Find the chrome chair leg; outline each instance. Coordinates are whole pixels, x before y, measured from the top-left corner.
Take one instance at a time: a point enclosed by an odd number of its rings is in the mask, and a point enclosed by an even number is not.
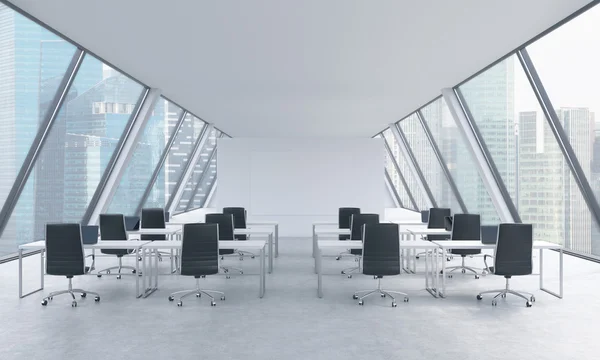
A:
[[[183,306],[182,299],[192,294],[195,294],[197,298],[200,298],[203,294],[207,296],[211,299],[211,306],[216,306],[215,299],[213,295],[216,294],[221,295],[220,298],[223,302],[225,300],[225,296],[224,292],[217,291],[215,290],[211,290],[201,289],[198,277],[196,280],[196,289],[178,291],[170,294],[168,301],[174,301],[175,297],[179,295],[179,300],[177,304],[179,306]]]
[[[67,290],[63,290],[51,292],[41,301],[42,305],[45,306],[47,305],[49,301],[53,300],[53,297],[60,295],[66,294],[70,294],[73,300],[72,303],[72,307],[76,307],[77,305],[75,294],[78,293],[80,294],[81,298],[86,298],[87,294],[91,294],[95,296],[94,298],[95,302],[100,302],[100,297],[98,293],[86,290],[80,289],[73,289],[72,284],[72,278],[69,278],[68,288]]]
[[[405,293],[397,291],[386,290],[382,289],[381,284],[381,278],[378,278],[378,285],[377,289],[373,290],[362,290],[358,291],[353,294],[353,300],[359,300],[358,304],[363,306],[365,297],[370,296],[375,293],[380,293],[381,297],[385,297],[389,296],[392,300],[392,307],[396,307],[395,297],[391,294],[404,295],[404,303],[409,301],[408,295]],[[358,295],[362,293],[366,293],[361,296]]]
[[[507,277],[506,281],[506,285],[505,289],[491,290],[480,292],[477,296],[477,300],[481,300],[483,299],[482,295],[492,293],[498,293],[494,297],[492,301],[492,305],[495,306],[498,304],[496,299],[500,296],[504,298],[509,294],[511,294],[526,300],[526,306],[531,307],[533,302],[535,302],[535,297],[530,293],[521,291],[517,291],[510,289],[509,283],[509,279]]]

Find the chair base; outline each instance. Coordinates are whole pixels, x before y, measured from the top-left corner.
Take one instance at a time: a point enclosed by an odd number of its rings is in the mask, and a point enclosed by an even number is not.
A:
[[[531,307],[535,301],[535,297],[530,293],[528,292],[511,290],[509,284],[509,280],[507,277],[506,282],[506,287],[503,289],[491,290],[480,292],[477,296],[477,300],[481,300],[483,299],[482,295],[484,294],[497,293],[493,298],[492,302],[492,306],[497,306],[497,299],[500,295],[503,298],[505,298],[507,294],[510,294],[526,300],[526,306]]]
[[[220,266],[220,267],[226,275],[227,280],[228,279],[230,278],[229,271],[232,270],[238,271],[240,275],[243,275],[243,269],[235,267],[227,266]]]
[[[72,289],[72,280],[70,277],[69,280],[68,289],[66,290],[55,291],[48,294],[41,302],[42,306],[46,306],[49,301],[53,300],[53,297],[60,295],[66,294],[70,294],[73,300],[71,304],[73,307],[77,307],[77,303],[75,295],[76,293],[80,294],[81,298],[85,298],[89,294],[94,295],[95,302],[100,302],[100,297],[98,293],[81,289]]]
[[[251,259],[253,259],[257,256],[253,253],[248,251],[238,250],[237,253],[239,256],[239,260],[243,260],[245,256],[250,256]]]
[[[353,295],[353,300],[359,300],[358,303],[360,305],[364,305],[364,299],[376,293],[380,294],[382,298],[389,296],[392,300],[392,308],[397,306],[396,302],[396,298],[393,294],[400,295],[404,295],[404,302],[408,302],[409,300],[408,294],[403,292],[387,290],[382,289],[381,284],[381,278],[378,278],[378,285],[377,289],[373,290],[362,290],[356,291]],[[364,292],[364,295],[360,296],[358,295]]]
[[[464,274],[468,271],[474,274],[475,275],[475,279],[479,279],[480,273],[483,273],[483,269],[470,267],[465,265],[465,257],[462,257],[462,262],[460,266],[456,266],[446,267],[446,275],[447,273],[449,277],[453,276],[448,273],[451,273],[455,271],[460,269],[463,274]],[[479,270],[480,272],[476,271]]]
[[[220,300],[225,301],[225,296],[224,292],[213,290],[209,290],[201,289],[200,286],[199,279],[196,279],[196,288],[194,289],[178,291],[171,294],[168,299],[170,301],[174,301],[175,297],[179,296],[177,305],[180,307],[183,305],[182,299],[190,295],[195,294],[198,299],[203,294],[207,296],[211,299],[211,306],[216,306],[215,299],[213,295],[221,295]]]
[[[117,274],[117,279],[121,279],[121,275],[122,271],[120,270],[126,269],[131,270],[132,274],[136,274],[137,271],[135,267],[132,266],[122,265],[122,259],[120,256],[118,259],[119,263],[118,266],[114,266],[112,267],[106,268],[97,272],[97,277],[102,277],[102,275],[109,275],[111,274],[111,270],[117,270],[118,276]],[[137,274],[141,276],[141,271]]]
[[[348,278],[352,278],[352,273],[361,271],[361,257],[359,256],[353,255],[355,256],[355,260],[358,264],[358,266],[350,267],[342,270],[341,273],[342,274],[344,275],[348,275]]]

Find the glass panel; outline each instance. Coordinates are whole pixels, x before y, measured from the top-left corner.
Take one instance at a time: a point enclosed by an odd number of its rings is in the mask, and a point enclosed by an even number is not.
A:
[[[385,167],[391,180],[392,184],[396,190],[400,199],[402,203],[403,207],[415,210],[413,204],[410,200],[409,196],[397,170],[393,163],[390,152],[386,150],[385,153]],[[381,135],[377,135],[376,138],[383,138],[387,144],[387,140]]]
[[[573,248],[575,243],[586,244],[590,253],[591,231],[590,215],[582,196],[573,179],[547,121],[516,57],[511,56],[484,73],[471,80],[459,88],[493,158],[524,223],[532,223],[534,227],[534,239],[556,242]],[[586,123],[587,131],[585,137],[578,134],[591,150],[590,122]],[[568,118],[567,113],[560,115],[563,122]],[[583,245],[576,248],[583,250]]]
[[[173,191],[175,186],[182,174],[189,159],[192,154],[193,149],[206,123],[188,113],[185,119],[170,150],[149,196],[143,207],[165,207]]]
[[[600,52],[600,43],[597,39],[597,35],[600,31],[600,6],[595,6],[534,43],[527,48],[560,121],[566,133],[585,175],[590,183],[597,200],[600,199],[600,123],[596,116],[600,110],[600,68],[597,63]],[[569,170],[562,157],[557,154],[553,165],[565,170],[554,175],[557,191],[565,191],[564,217],[560,221],[565,230],[565,244],[569,249],[595,255],[600,255],[600,234],[578,188],[571,175],[567,175]],[[543,137],[555,142],[551,133]]]
[[[406,182],[412,194],[418,208],[417,210],[428,210],[429,206],[422,192],[417,179],[413,175],[404,156],[401,151],[399,146],[390,128],[388,128],[382,133],[390,147],[393,156],[399,167],[400,171],[404,176]],[[406,200],[407,200],[406,204],[410,204],[410,201],[407,196]],[[401,199],[404,203],[404,198]]]
[[[55,95],[75,52],[75,47],[4,5],[0,2],[0,153],[0,207],[4,203],[36,135],[39,126],[50,110],[49,106]],[[0,255],[15,252],[17,247],[22,241],[16,238],[16,232],[14,225],[0,241]],[[21,195],[29,208],[33,208],[33,186],[27,186]]]
[[[197,186],[197,190],[194,194],[189,210],[200,208],[206,206],[205,202],[216,180],[217,168],[217,152],[215,152],[213,158],[210,160],[208,172],[204,178],[203,178],[201,183]]]
[[[443,98],[439,98],[421,109],[423,116],[429,127],[460,194],[469,212],[481,215],[482,224],[498,224],[500,220],[490,197],[482,181],[471,153],[468,149],[464,138],[460,132]],[[447,202],[446,198],[443,203]]]
[[[135,106],[139,102],[144,87],[102,63],[102,62],[87,54],[35,164],[35,170],[28,179],[25,193],[20,198],[5,231],[2,235],[2,239],[16,239],[17,244],[31,241],[43,238],[45,225],[49,222],[79,222],[86,210]],[[128,104],[125,113],[118,112],[114,104]]]
[[[216,147],[216,140],[222,133],[213,127],[211,131],[207,134],[204,135],[208,137],[200,150],[200,155],[196,164],[195,164],[193,172],[189,179],[185,185],[183,193],[179,203],[176,208],[175,213],[185,212],[188,207],[188,203],[198,196],[198,189],[200,186],[199,181],[201,183],[204,172],[211,157],[213,151]],[[216,160],[216,154],[215,156],[215,162]]]
[[[131,158],[116,190],[107,211],[109,213],[121,213],[127,215],[134,215],[140,202],[144,192],[148,184],[164,150],[166,142],[173,134],[177,122],[183,111],[182,109],[162,98],[157,102],[151,115],[141,135],[138,140]]]
[[[447,179],[421,124],[416,114],[412,114],[398,123],[407,140],[408,144],[431,191],[437,203],[438,207],[447,207],[451,208],[453,213],[463,213],[449,185]],[[441,130],[441,125],[440,116],[430,116],[431,121],[428,124],[432,133],[439,134]]]

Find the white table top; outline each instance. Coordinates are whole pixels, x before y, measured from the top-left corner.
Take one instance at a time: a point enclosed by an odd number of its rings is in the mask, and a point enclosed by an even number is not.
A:
[[[264,248],[266,244],[266,240],[248,240],[246,241],[219,241],[219,249],[260,249]],[[165,241],[154,241],[143,245],[143,249],[180,249],[182,246],[182,241],[172,240]]]
[[[324,229],[317,229],[316,228],[315,233],[321,235],[336,235],[334,234],[341,235],[349,235],[351,234],[350,229],[327,228],[322,228]]]
[[[135,249],[140,247],[150,242],[146,241],[138,241],[134,240],[126,241],[112,241],[102,240],[95,244],[83,244],[84,249]],[[20,245],[18,249],[29,250],[38,250],[45,249],[46,245],[45,240],[41,240],[39,241],[33,242]]]
[[[417,235],[451,235],[452,232],[444,229],[429,229],[425,227],[417,228],[419,227],[410,227],[401,229],[400,233],[411,233]]]
[[[276,221],[253,221],[251,222],[247,222],[247,226],[254,225],[276,225],[280,224]]]
[[[337,226],[338,224],[338,222],[336,221],[316,221],[318,222],[313,222],[313,226],[322,225],[326,225]]]
[[[401,220],[391,220],[388,222],[404,226],[427,226],[427,223],[422,223],[424,222],[413,220],[415,221]]]
[[[494,244],[484,244],[479,241],[431,241],[443,249],[494,249],[496,245]],[[561,249],[562,245],[557,244],[544,241],[533,241],[533,249]]]
[[[362,241],[352,240],[343,241],[337,240],[318,240],[318,248],[334,248],[357,249],[361,249],[363,245]],[[432,242],[423,240],[400,240],[400,248],[424,249],[433,248],[438,248],[438,246]]]
[[[140,228],[139,230],[127,231],[128,234],[133,235],[169,235],[174,234],[182,230],[182,226],[180,225],[169,224],[165,229],[158,228],[154,229],[150,228]]]
[[[237,228],[239,229],[234,229],[234,234],[240,234],[253,235],[251,234],[260,235],[269,235],[274,233],[273,229],[267,228],[245,228],[247,229]]]

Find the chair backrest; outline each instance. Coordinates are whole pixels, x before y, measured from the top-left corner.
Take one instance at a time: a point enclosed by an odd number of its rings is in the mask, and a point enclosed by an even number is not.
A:
[[[399,235],[399,228],[397,224],[389,223],[381,223],[377,224],[365,224],[363,227],[363,273],[367,275],[374,275],[379,276],[400,274]]]
[[[480,214],[456,214],[453,216],[452,231],[451,240],[468,240],[481,241],[481,231]]]
[[[379,224],[379,214],[355,214],[351,216],[351,235],[350,240],[363,240],[363,225],[368,224]]]
[[[100,238],[103,240],[117,241],[120,240],[126,241],[128,238],[126,230],[125,219],[122,214],[100,214],[99,220],[100,228]]]
[[[205,223],[210,224],[217,224],[218,228],[219,240],[224,241],[230,240],[230,241],[234,240],[234,224],[233,215],[229,214],[224,214],[206,214]]]
[[[498,234],[498,225],[482,225],[481,228],[481,240],[483,244],[496,244],[496,242]]]
[[[219,270],[219,249],[218,245],[219,237],[219,225],[214,223],[192,223],[183,225],[182,253],[181,256],[181,274],[191,276],[200,276],[204,275],[217,274]]]
[[[164,229],[166,226],[164,209],[160,208],[146,208],[142,209],[141,218],[141,229]],[[141,235],[141,240],[154,241],[166,240],[166,235],[162,234],[156,235]]]
[[[126,216],[124,217],[125,221],[125,226],[127,231],[132,231],[139,230],[140,226],[140,217],[136,216]]]
[[[424,210],[420,212],[421,214],[421,222],[427,224],[429,220],[429,210]]]
[[[64,223],[60,224],[46,224],[46,273],[50,275],[56,275],[69,276],[81,275],[85,273],[85,267],[84,254],[80,224],[72,223]]]
[[[429,211],[428,225],[427,227],[431,229],[445,229],[445,217],[451,216],[451,209],[447,208],[431,208]]]
[[[247,212],[245,208],[241,207],[223,207],[223,214],[229,214],[233,215],[234,227],[236,229],[245,229],[247,225]],[[235,235],[235,239],[240,240],[247,240],[247,236],[243,234]]]
[[[453,217],[451,216],[446,216],[444,219],[444,224],[445,224],[444,228],[448,231],[450,231],[452,230],[453,222]]]
[[[531,224],[525,224],[505,223],[499,225],[497,241],[494,254],[494,273],[498,275],[512,276],[513,275],[528,275],[532,273],[532,257],[533,235],[533,228]]]
[[[338,209],[338,229],[351,229],[351,217],[356,214],[360,214],[360,208],[352,207],[342,207]],[[346,240],[350,239],[350,235],[338,235],[339,240]]]
[[[166,211],[165,212],[165,222],[169,223],[167,222],[169,222],[171,218],[170,216],[170,212]]]
[[[95,244],[98,242],[99,230],[99,226],[95,225],[81,225],[82,239],[82,243],[85,244]]]

